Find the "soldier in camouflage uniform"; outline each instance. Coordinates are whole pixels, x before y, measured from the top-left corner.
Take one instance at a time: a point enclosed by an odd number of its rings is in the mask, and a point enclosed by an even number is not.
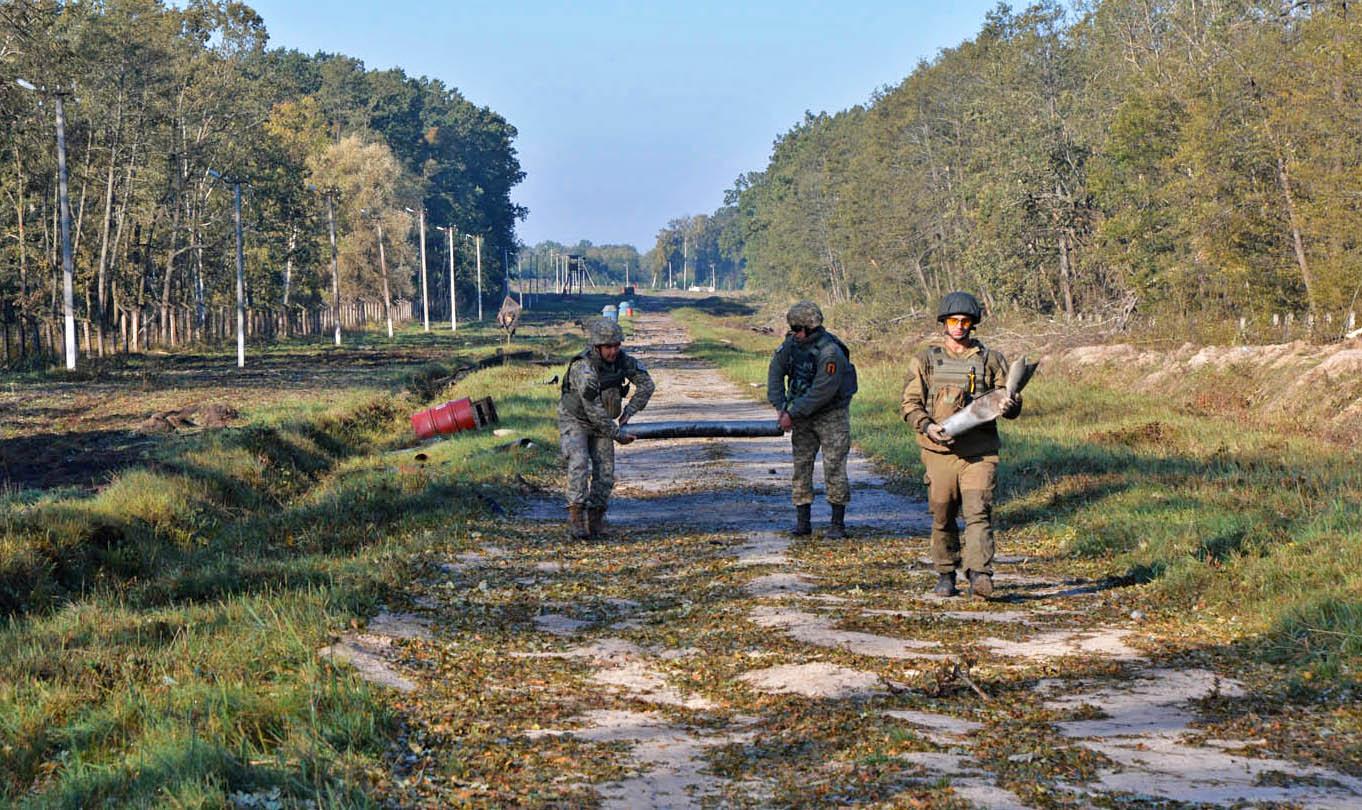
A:
[[[855,375],[845,344],[823,328],[823,313],[812,301],[801,301],[790,308],[786,317],[791,330],[772,356],[768,370],[767,396],[770,403],[778,412],[781,429],[791,432],[793,456],[792,496],[796,511],[796,522],[790,533],[795,537],[811,535],[811,506],[813,499],[813,470],[817,454],[822,450],[826,495],[832,511],[831,524],[824,535],[829,538],[845,538],[845,508],[850,499],[850,487],[845,467],[851,444],[849,405],[856,388]]]
[[[601,535],[605,530],[605,514],[614,482],[614,441],[628,445],[634,438],[620,432],[620,427],[646,406],[655,389],[654,383],[643,365],[620,348],[624,333],[618,324],[605,318],[595,318],[587,324],[590,346],[570,361],[562,386],[558,412],[561,449],[567,464],[567,497],[570,537],[578,539]],[[627,404],[622,404],[631,382],[635,389]]]
[[[939,577],[934,592],[943,596],[957,596],[955,571],[963,566],[972,595],[986,599],[992,592],[994,545],[991,521],[995,482],[1001,444],[996,423],[991,421],[952,438],[939,424],[978,397],[1006,384],[1008,364],[1004,356],[972,337],[972,331],[982,318],[980,303],[969,293],[951,292],[940,301],[937,321],[943,325],[943,337],[928,343],[911,359],[900,407],[901,418],[916,429],[928,486],[928,503],[932,517],[931,556]],[[1008,403],[1001,415],[1011,420],[1021,413],[1021,396],[1016,394]],[[963,558],[956,516],[962,515],[965,523]]]

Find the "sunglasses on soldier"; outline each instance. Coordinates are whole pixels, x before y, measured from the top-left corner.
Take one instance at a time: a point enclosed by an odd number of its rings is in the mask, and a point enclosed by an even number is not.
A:
[[[952,315],[946,317],[944,321],[947,326],[966,327],[972,326],[973,322],[970,317],[962,315]]]

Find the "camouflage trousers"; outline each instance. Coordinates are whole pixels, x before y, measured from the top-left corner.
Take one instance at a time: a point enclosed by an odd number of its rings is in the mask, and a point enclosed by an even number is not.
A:
[[[925,467],[929,509],[932,517],[930,552],[933,564],[938,572],[947,573],[960,569],[991,574],[995,550],[991,521],[994,492],[999,455],[990,455],[965,457],[923,449],[920,454]],[[964,517],[964,546],[962,551],[957,516]]]
[[[575,420],[560,420],[560,449],[567,466],[566,498],[568,505],[584,505],[588,508],[606,509],[615,481],[614,441],[609,437],[598,434]]]
[[[822,450],[824,479],[827,499],[830,504],[847,504],[851,497],[846,465],[851,443],[849,409],[844,407],[826,410],[807,418],[794,420],[791,436],[793,455],[792,500],[796,506],[811,504],[814,498],[813,477],[816,456]]]

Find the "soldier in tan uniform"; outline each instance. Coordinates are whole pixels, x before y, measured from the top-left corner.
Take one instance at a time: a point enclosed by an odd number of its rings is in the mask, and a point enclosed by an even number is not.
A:
[[[587,324],[587,332],[591,345],[571,360],[564,376],[558,410],[561,451],[567,463],[566,497],[569,514],[569,534],[575,539],[599,536],[605,531],[605,515],[614,483],[614,442],[629,444],[634,437],[620,433],[620,428],[646,406],[655,389],[652,379],[642,364],[622,350],[623,331],[616,322],[598,317]],[[634,388],[633,396],[623,405],[630,383]]]
[[[985,346],[971,335],[982,318],[982,308],[971,294],[952,291],[940,301],[937,321],[943,325],[943,335],[925,346],[911,359],[901,402],[900,416],[915,429],[928,484],[928,502],[932,517],[931,556],[939,578],[933,592],[943,596],[957,596],[955,572],[963,566],[972,595],[985,598],[991,595],[994,551],[992,509],[1001,444],[996,423],[991,421],[952,438],[939,424],[978,397],[1006,384],[1008,364],[1002,353]],[[1001,416],[1015,419],[1021,411],[1021,395],[1010,398]],[[956,516],[964,518],[963,554]]]
[[[792,306],[786,315],[790,330],[784,342],[776,349],[768,367],[767,397],[777,412],[781,428],[791,433],[793,461],[792,497],[796,510],[796,522],[790,534],[797,537],[811,535],[811,507],[813,499],[813,471],[817,454],[822,451],[826,495],[833,516],[824,537],[835,539],[845,538],[845,508],[851,497],[846,465],[851,443],[849,404],[857,389],[856,376],[846,344],[823,328],[823,313],[813,301],[801,301]]]

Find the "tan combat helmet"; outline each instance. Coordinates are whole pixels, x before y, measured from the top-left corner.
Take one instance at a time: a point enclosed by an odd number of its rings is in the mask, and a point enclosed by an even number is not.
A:
[[[787,322],[792,329],[801,327],[812,329],[822,326],[824,319],[820,308],[813,301],[803,300],[790,307],[786,315]]]
[[[622,329],[617,322],[603,317],[598,317],[592,319],[587,325],[587,333],[589,341],[593,345],[619,344],[623,342],[624,334]]]

